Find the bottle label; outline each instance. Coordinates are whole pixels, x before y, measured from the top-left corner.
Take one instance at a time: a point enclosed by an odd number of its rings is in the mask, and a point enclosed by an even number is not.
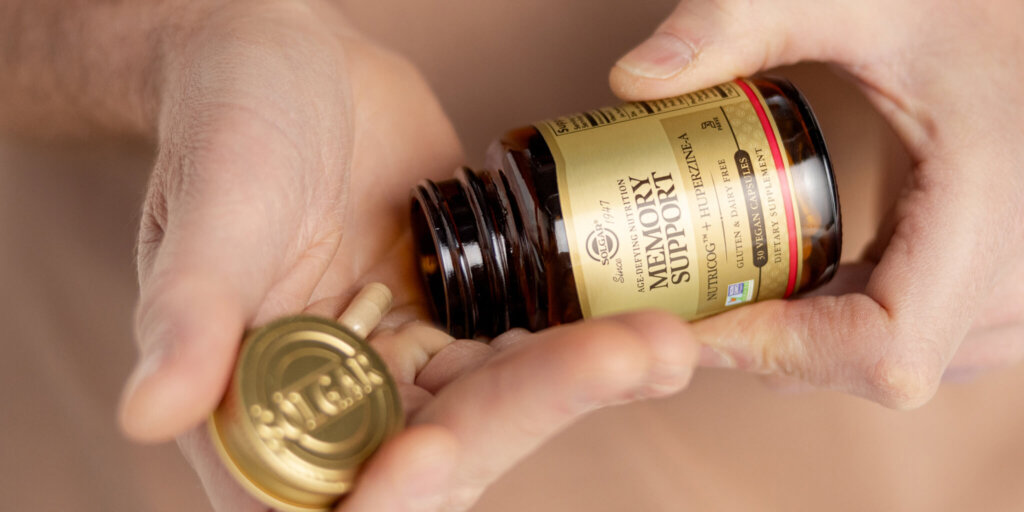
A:
[[[648,308],[666,309],[689,319],[697,319],[744,303],[792,295],[802,269],[798,251],[800,229],[787,155],[772,116],[759,91],[744,79],[688,94],[656,101],[633,102],[549,120],[535,125],[549,146],[556,165],[562,212],[583,316],[590,317]]]

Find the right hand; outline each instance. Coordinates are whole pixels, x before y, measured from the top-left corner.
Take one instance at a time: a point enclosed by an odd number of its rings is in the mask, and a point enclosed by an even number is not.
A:
[[[694,324],[699,340],[717,349],[705,362],[796,378],[814,385],[856,394],[892,407],[909,408],[923,405],[935,392],[944,374],[961,374],[1014,363],[1024,358],[1024,221],[1024,158],[1017,149],[1024,138],[1024,99],[1020,93],[1024,77],[1024,38],[1018,24],[1024,17],[1024,3],[1014,0],[966,3],[953,0],[832,2],[816,0],[749,1],[745,0],[684,0],[651,37],[621,60],[611,73],[612,88],[625,99],[644,99],[680,94],[777,66],[808,60],[834,63],[850,74],[895,129],[915,160],[915,170],[863,263],[845,265],[827,287],[799,300],[759,302]],[[845,205],[848,219],[860,205]]]

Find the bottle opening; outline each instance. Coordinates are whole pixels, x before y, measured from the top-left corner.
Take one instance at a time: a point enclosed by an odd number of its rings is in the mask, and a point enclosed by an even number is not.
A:
[[[411,214],[413,242],[417,263],[425,291],[428,295],[432,315],[441,321],[446,329],[453,332],[453,324],[451,316],[452,309],[448,297],[449,283],[453,278],[452,273],[454,266],[451,260],[451,235],[444,222],[436,200],[431,201],[429,196],[436,196],[426,185],[420,185],[415,189],[412,202]]]
[[[503,236],[495,225],[496,212],[489,209],[486,185],[468,169],[460,169],[455,180],[423,181],[413,191],[411,217],[416,256],[426,292],[429,296],[434,315],[452,335],[460,338],[497,335],[509,328],[509,318],[504,259],[505,250]]]

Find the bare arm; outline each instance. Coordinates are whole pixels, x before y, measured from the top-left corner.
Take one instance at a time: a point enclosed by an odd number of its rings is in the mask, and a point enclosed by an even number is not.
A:
[[[85,135],[96,131],[154,136],[162,78],[169,53],[184,39],[186,27],[192,26],[202,11],[214,8],[218,2],[102,0],[5,0],[0,4],[0,130],[35,135]]]

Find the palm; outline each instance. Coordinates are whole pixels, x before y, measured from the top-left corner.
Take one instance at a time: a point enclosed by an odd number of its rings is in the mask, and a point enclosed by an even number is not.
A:
[[[371,341],[396,375],[413,427],[396,436],[375,458],[345,506],[348,510],[401,510],[398,500],[419,500],[415,493],[395,492],[387,483],[427,480],[458,509],[467,507],[487,483],[547,437],[587,410],[628,398],[676,391],[688,380],[697,352],[677,318],[653,315],[599,320],[525,336],[513,332],[489,344],[453,339],[433,328],[407,321],[426,318],[408,230],[409,192],[417,180],[448,177],[462,158],[454,132],[425,83],[408,63],[351,35],[323,4],[269,1],[224,8],[208,18],[165,85],[160,152],[147,200],[139,253],[141,292],[139,330],[144,356],[157,354],[157,366],[142,363],[121,410],[126,431],[143,439],[165,439],[201,422],[216,405],[230,373],[243,328],[302,310],[335,317],[360,285],[370,280],[386,282],[395,292],[397,307],[385,322],[385,331]],[[200,426],[178,438],[218,510],[266,510],[231,481]]]
[[[368,279],[384,281],[395,290],[397,305],[422,304],[417,279],[411,271],[412,256],[403,245],[407,243],[409,191],[422,178],[436,179],[451,174],[463,156],[453,129],[427,85],[407,61],[360,41],[326,39],[317,51],[328,55],[344,46],[344,68],[338,72],[296,70],[290,61],[295,57],[281,54],[275,76],[292,76],[286,90],[301,92],[293,96],[277,97],[273,101],[236,105],[233,98],[222,101],[234,117],[229,132],[243,135],[239,142],[247,147],[238,151],[252,159],[244,167],[263,170],[243,185],[232,183],[231,188],[238,194],[240,187],[249,201],[255,198],[282,208],[259,219],[276,227],[266,238],[280,246],[280,258],[273,263],[277,274],[255,316],[254,324],[331,298],[346,298]],[[275,64],[262,54],[253,66],[265,70]],[[286,155],[287,160],[277,163],[275,155]]]
[[[452,128],[426,84],[406,61],[372,46],[346,31],[342,20],[323,6],[270,1],[225,7],[211,14],[200,32],[183,49],[164,89],[159,151],[140,232],[139,267],[141,290],[139,330],[144,353],[153,345],[173,343],[175,352],[155,374],[135,384],[122,411],[126,430],[141,438],[163,439],[201,421],[217,401],[228,376],[242,328],[306,309],[340,304],[366,279],[382,280],[393,287],[401,304],[421,304],[409,254],[400,246],[406,229],[410,187],[419,179],[447,175],[462,157]],[[193,428],[178,440],[204,482],[219,482],[208,491],[219,510],[263,510],[236,487],[218,485],[228,480],[201,428]],[[175,414],[160,418],[150,405],[156,402]],[[181,390],[169,398],[164,389]]]
[[[415,274],[409,232],[409,196],[412,186],[421,179],[437,179],[450,175],[462,159],[461,149],[448,120],[440,110],[429,88],[408,64],[392,57],[368,54],[366,84],[353,84],[354,126],[353,148],[346,208],[342,214],[342,241],[315,297],[345,297],[355,292],[359,284],[372,280],[386,282],[396,295],[396,314],[388,319],[393,325],[396,320],[425,319],[424,303],[418,278]]]

